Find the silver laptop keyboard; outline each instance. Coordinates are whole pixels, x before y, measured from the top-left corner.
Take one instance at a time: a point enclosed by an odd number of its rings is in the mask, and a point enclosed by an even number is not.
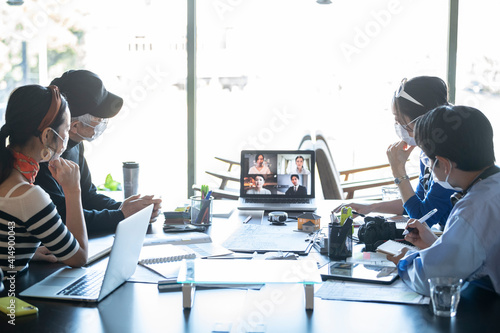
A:
[[[245,199],[246,203],[254,203],[275,204],[273,203],[280,204],[306,204],[310,203],[310,199],[304,198],[293,198],[287,197],[289,198],[247,198]]]
[[[102,283],[104,275],[104,271],[89,271],[84,275],[68,286],[56,294],[59,295],[82,296],[97,297],[99,293]]]

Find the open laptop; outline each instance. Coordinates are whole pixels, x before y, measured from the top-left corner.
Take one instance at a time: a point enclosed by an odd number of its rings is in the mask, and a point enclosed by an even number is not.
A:
[[[55,272],[46,278],[20,293],[21,296],[67,300],[99,302],[131,277],[135,271],[154,205],[151,205],[120,222],[117,227],[115,237],[106,269],[74,268],[65,267]]]
[[[311,150],[242,150],[241,155],[240,196],[238,209],[247,210],[316,211],[315,196],[315,152]],[[292,176],[295,176],[298,189],[294,188]],[[264,184],[260,187],[263,180]]]

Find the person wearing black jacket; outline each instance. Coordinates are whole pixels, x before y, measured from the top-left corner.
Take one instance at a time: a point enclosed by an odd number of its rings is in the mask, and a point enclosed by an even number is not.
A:
[[[154,221],[159,214],[162,199],[153,199],[153,196],[131,196],[123,202],[118,202],[105,195],[98,194],[91,178],[91,174],[85,158],[83,140],[91,141],[100,135],[105,130],[108,119],[115,116],[120,110],[123,104],[122,98],[107,91],[99,77],[95,74],[86,70],[71,70],[66,72],[59,78],[54,79],[50,84],[58,86],[62,94],[66,96],[71,113],[70,139],[66,150],[61,157],[75,162],[79,165],[81,177],[80,182],[85,221],[89,234],[108,234],[114,232],[118,223],[125,218],[153,203],[155,205],[151,220]],[[46,165],[42,163],[36,179],[36,184],[42,187],[50,196],[56,206],[63,221],[65,221],[66,215],[65,197],[61,187],[51,175]]]

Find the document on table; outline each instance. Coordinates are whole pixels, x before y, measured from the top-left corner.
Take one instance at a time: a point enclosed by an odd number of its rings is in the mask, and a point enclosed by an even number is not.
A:
[[[292,252],[300,254],[307,253],[311,246],[310,241],[307,241],[309,234],[301,231],[297,231],[297,223],[290,222],[285,225],[260,225],[244,224],[231,235],[222,245],[228,249],[237,252],[253,252],[257,251],[258,253],[283,251],[284,252]]]
[[[351,282],[345,281],[330,280],[324,282],[319,290],[314,295],[323,299],[332,300],[360,301],[398,303],[409,304],[429,304],[430,298],[421,295],[413,291],[404,284],[403,280],[396,280],[392,285],[377,285],[366,283]]]
[[[184,245],[196,253],[196,258],[208,258],[231,255],[235,253],[220,245],[212,243],[202,243],[198,244],[194,244]]]
[[[147,234],[144,241],[144,246],[156,245],[161,244],[167,244],[182,245],[191,244],[208,243],[212,242],[212,241],[209,235],[201,232],[187,232],[183,233],[177,233],[173,234],[169,233],[155,234]]]

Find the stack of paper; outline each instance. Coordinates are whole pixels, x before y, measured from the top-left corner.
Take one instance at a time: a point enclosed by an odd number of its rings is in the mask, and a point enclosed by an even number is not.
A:
[[[383,286],[367,283],[350,282],[329,280],[324,282],[319,290],[314,295],[323,299],[332,300],[361,301],[383,302],[411,304],[429,304],[430,299],[415,292],[405,285],[403,281],[399,280],[390,285],[383,285]]]

